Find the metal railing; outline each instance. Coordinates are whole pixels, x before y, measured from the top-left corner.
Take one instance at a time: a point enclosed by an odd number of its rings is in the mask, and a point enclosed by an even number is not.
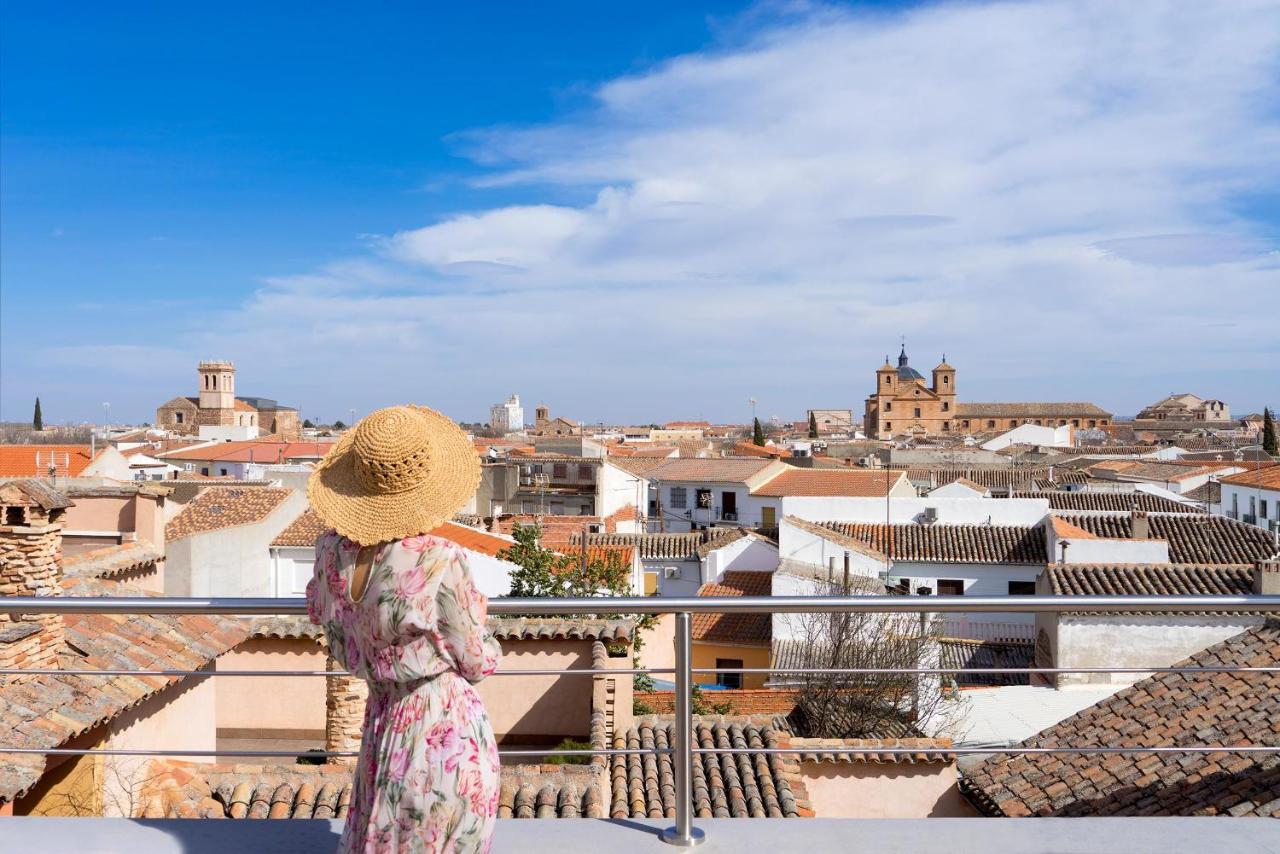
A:
[[[1065,673],[1280,673],[1280,665],[1229,667],[1057,667],[777,668],[695,668],[692,664],[692,613],[776,614],[851,613],[876,614],[1033,613],[1220,612],[1280,613],[1280,595],[1110,596],[988,596],[854,596],[546,598],[542,599],[497,598],[489,601],[489,615],[529,616],[675,614],[675,660],[673,668],[498,670],[494,675],[587,675],[599,677],[673,673],[675,678],[675,713],[670,748],[502,749],[503,756],[667,754],[671,757],[675,787],[674,824],[662,832],[664,842],[687,848],[703,842],[704,833],[693,825],[692,766],[694,755],[814,753],[816,748],[696,747],[693,742],[692,690],[694,673],[875,675],[880,674],[939,675],[970,673],[1050,674]],[[53,613],[142,614],[219,614],[233,616],[306,614],[306,601],[300,598],[0,597],[0,612],[12,615]],[[938,755],[989,754],[1278,753],[1280,745],[1204,745],[1125,747],[894,747],[838,748],[843,753]],[[325,677],[348,675],[344,670],[247,671],[90,669],[64,670],[0,668],[0,675],[22,675],[55,672],[65,676],[302,676]],[[171,756],[297,756],[297,751],[233,750],[149,750],[45,748],[15,748],[0,744],[0,754]],[[308,756],[357,756],[352,751],[310,751]]]

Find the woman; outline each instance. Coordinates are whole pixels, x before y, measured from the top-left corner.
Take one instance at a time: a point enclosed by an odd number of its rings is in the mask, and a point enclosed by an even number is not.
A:
[[[331,529],[317,540],[315,572],[307,591],[311,621],[323,625],[334,660],[368,681],[370,689],[352,799],[340,846],[342,852],[487,852],[500,796],[496,741],[480,700],[471,686],[495,670],[500,647],[485,628],[486,600],[475,588],[463,553],[455,544],[426,534],[453,515],[475,493],[480,474],[478,455],[464,433],[446,417],[426,407],[402,406],[372,412],[338,442],[310,478],[307,492],[313,509]]]

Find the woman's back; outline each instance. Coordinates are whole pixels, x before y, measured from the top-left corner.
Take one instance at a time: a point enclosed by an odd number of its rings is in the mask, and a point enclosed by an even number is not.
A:
[[[462,550],[449,541],[429,536],[417,536],[376,546],[364,589],[352,590],[360,546],[330,530],[317,543],[315,575],[307,589],[311,619],[325,628],[333,657],[349,671],[372,682],[406,683],[454,670],[471,682],[477,682],[495,670],[500,650],[482,624],[486,600],[473,585]]]
[[[474,587],[463,552],[452,542],[424,535],[374,546],[366,580],[357,576],[360,546],[331,531],[317,541],[317,560],[308,595],[311,619],[324,627],[332,656],[354,674],[364,677],[370,684],[356,788],[342,840],[342,851],[485,851],[498,807],[499,775],[496,742],[479,699],[470,685],[494,672],[500,647],[484,627],[486,600]]]

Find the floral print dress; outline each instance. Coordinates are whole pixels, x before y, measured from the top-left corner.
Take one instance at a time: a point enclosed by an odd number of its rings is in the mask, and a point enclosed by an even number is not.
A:
[[[333,658],[352,673],[366,678],[370,689],[352,798],[339,850],[343,852],[487,852],[496,817],[500,780],[496,741],[480,699],[471,686],[496,670],[501,649],[485,627],[487,600],[474,586],[464,553],[453,542],[429,536],[414,537],[378,546],[364,592],[353,600],[350,587],[360,546],[331,531],[318,539],[314,576],[307,588],[310,619],[324,628]]]

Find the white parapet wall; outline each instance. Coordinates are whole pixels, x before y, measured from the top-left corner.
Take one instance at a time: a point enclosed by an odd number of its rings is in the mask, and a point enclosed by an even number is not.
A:
[[[890,498],[813,497],[787,497],[782,499],[782,516],[791,515],[808,521],[878,523],[907,524],[922,522],[927,509],[932,508],[936,513],[936,522],[943,524],[984,524],[1010,526],[1034,526],[1042,523],[1049,514],[1049,500],[1038,498],[1003,498],[999,499],[926,497],[922,498],[894,497]]]

